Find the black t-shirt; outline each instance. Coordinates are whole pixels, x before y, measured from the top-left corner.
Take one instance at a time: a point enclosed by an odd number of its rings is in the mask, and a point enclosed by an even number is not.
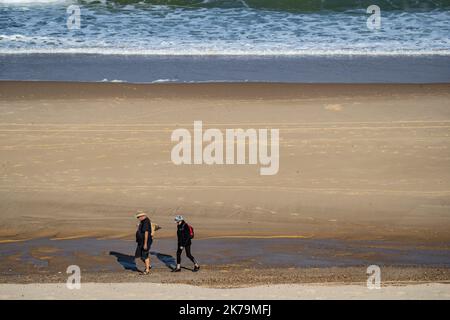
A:
[[[146,218],[140,222],[138,229],[136,233],[136,241],[139,245],[143,245],[144,244],[145,236],[145,232],[147,231],[149,232],[148,239],[148,244],[150,243],[152,239],[151,234],[151,222],[149,218],[148,217]]]

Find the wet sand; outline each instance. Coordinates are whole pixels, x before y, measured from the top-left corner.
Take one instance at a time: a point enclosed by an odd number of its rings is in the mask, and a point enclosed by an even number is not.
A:
[[[156,81],[181,82],[259,82],[320,83],[450,83],[450,57],[446,55],[403,54],[397,55],[367,55],[363,54],[310,56],[306,55],[207,55],[145,55],[85,54],[80,53],[70,54],[47,53],[43,54],[14,54],[0,55],[0,80],[75,81],[95,82],[104,80],[137,83],[150,83]]]
[[[279,239],[213,238],[209,239],[195,240],[192,251],[198,261],[204,266],[208,266],[210,269],[233,266],[239,269],[290,268],[311,268],[356,267],[373,265],[390,266],[450,268],[450,247],[448,243],[429,245],[431,244],[376,241],[341,241],[330,239]],[[85,239],[62,240],[38,239],[0,245],[0,257],[2,261],[0,268],[0,275],[22,275],[31,274],[47,275],[64,273],[68,265],[77,264],[86,272],[120,272],[126,270],[136,271],[143,268],[134,259],[135,242],[124,240],[100,240],[87,238]],[[150,252],[154,269],[170,270],[175,267],[176,239],[155,239]],[[189,259],[183,258],[184,265],[191,266]]]
[[[199,273],[192,272],[192,263],[183,256],[181,273],[170,273],[175,266],[174,239],[159,239],[154,242],[151,251],[152,275],[142,276],[143,262],[134,259],[134,241],[85,239],[63,240],[35,239],[31,241],[4,244],[0,244],[0,283],[64,283],[68,276],[66,272],[68,265],[76,265],[80,267],[83,282],[95,282],[108,283],[127,282],[176,283],[219,288],[256,286],[254,285],[321,283],[347,284],[362,283],[367,280],[367,267],[374,264],[380,266],[383,284],[388,285],[396,284],[400,285],[437,282],[446,283],[450,282],[450,258],[448,245],[435,246],[386,242],[342,241],[322,239],[207,239],[194,241],[193,253],[202,266]]]
[[[2,159],[0,194],[0,241],[5,243],[42,237],[56,239],[88,237],[133,239],[135,224],[132,214],[138,209],[150,210],[153,221],[164,227],[157,235],[162,239],[174,236],[173,214],[182,212],[195,227],[197,239],[219,236],[257,236],[352,240],[381,240],[432,243],[448,243],[450,226],[450,92],[448,84],[425,85],[263,84],[171,84],[149,85],[92,83],[0,82],[0,135]],[[280,128],[280,172],[274,176],[259,176],[259,166],[175,166],[170,160],[171,132],[180,126],[192,130],[193,120],[202,120],[206,128]]]

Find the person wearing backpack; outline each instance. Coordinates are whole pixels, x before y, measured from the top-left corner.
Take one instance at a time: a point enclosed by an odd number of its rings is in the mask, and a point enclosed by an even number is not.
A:
[[[185,222],[183,216],[179,215],[175,217],[175,221],[177,224],[177,238],[178,242],[177,253],[177,264],[176,268],[171,271],[174,272],[181,272],[181,255],[184,248],[186,251],[186,256],[194,263],[194,267],[193,271],[195,272],[199,271],[200,267],[199,265],[191,253],[191,248],[192,240],[194,236],[194,231],[192,227]]]

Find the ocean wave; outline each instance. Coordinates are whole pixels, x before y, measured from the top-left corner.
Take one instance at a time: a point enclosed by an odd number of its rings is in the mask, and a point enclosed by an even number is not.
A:
[[[0,4],[22,5],[44,4],[52,4],[71,3],[76,3],[79,1],[73,0],[0,0]]]
[[[40,4],[45,3],[77,2],[82,4],[95,3],[108,3],[125,5],[130,4],[143,4],[192,8],[242,8],[265,9],[283,11],[292,11],[315,12],[324,10],[337,11],[341,11],[359,9],[364,9],[374,4],[374,0],[0,0],[0,4],[31,4],[36,3]],[[450,8],[450,0],[425,0],[421,1],[413,0],[379,0],[375,3],[383,10],[412,10],[417,9],[424,10],[443,9],[445,10]]]
[[[448,55],[450,51],[449,26],[450,11],[438,10],[423,12],[405,12],[391,11],[382,13],[382,27],[378,30],[370,30],[367,25],[368,14],[364,11],[308,13],[246,9],[248,8],[187,10],[173,7],[127,5],[118,7],[82,6],[80,28],[73,30],[67,27],[68,15],[64,5],[42,5],[31,9],[26,6],[0,6],[0,54],[63,53],[133,55],[269,55],[277,56],[312,55]]]

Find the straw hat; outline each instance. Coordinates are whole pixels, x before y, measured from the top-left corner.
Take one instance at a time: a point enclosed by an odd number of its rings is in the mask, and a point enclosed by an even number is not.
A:
[[[147,216],[147,213],[146,213],[142,211],[138,211],[135,215],[136,218],[138,218],[142,216]]]

